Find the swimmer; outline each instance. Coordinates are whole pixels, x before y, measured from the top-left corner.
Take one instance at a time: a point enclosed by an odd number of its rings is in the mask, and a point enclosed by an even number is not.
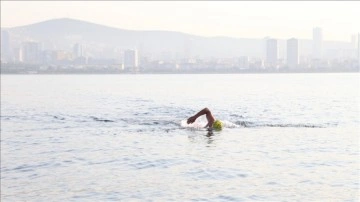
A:
[[[197,118],[203,115],[206,115],[206,118],[208,122],[205,126],[204,128],[207,128],[211,130],[213,129],[219,131],[222,129],[222,124],[220,120],[216,120],[209,109],[208,108],[204,108],[196,114],[187,119],[187,123],[190,124],[195,122]]]

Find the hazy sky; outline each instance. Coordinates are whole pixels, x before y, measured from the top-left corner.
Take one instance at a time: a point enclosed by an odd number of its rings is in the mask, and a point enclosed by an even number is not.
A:
[[[137,30],[162,30],[177,31],[204,36],[222,36],[256,38],[262,38],[267,36],[283,39],[293,37],[312,39],[312,28],[318,26],[323,28],[323,40],[335,40],[350,41],[352,35],[360,32],[360,1],[308,1],[304,2],[300,1],[201,1],[77,1],[1,1],[1,27],[11,27],[30,24],[50,19],[67,17],[96,23],[119,28]]]

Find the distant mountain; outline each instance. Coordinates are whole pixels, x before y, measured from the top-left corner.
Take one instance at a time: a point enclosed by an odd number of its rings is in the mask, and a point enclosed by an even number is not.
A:
[[[75,43],[84,43],[89,49],[98,50],[98,54],[95,50],[93,55],[109,52],[115,48],[121,49],[136,48],[140,50],[143,54],[152,54],[155,56],[160,56],[169,52],[179,57],[188,56],[221,57],[234,57],[246,55],[249,56],[262,56],[264,52],[264,39],[258,39],[237,38],[225,37],[203,37],[179,32],[167,31],[138,31],[115,28],[83,21],[66,18],[55,19],[19,27],[6,28],[12,38],[16,41],[34,40],[44,43],[45,48],[70,50]],[[336,47],[345,49],[351,47],[350,43],[344,42],[325,42],[324,49],[329,49]],[[300,40],[300,52],[306,52],[311,53],[311,40]],[[280,56],[285,54],[285,40],[279,40],[280,52]]]

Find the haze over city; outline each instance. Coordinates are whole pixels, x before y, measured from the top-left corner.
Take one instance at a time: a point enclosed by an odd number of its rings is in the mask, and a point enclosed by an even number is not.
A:
[[[145,2],[113,1],[99,2],[95,1],[83,2],[42,2],[38,1],[22,2],[6,2],[1,2],[2,55],[1,60],[3,72],[74,71],[103,71],[107,68],[111,72],[206,72],[210,71],[214,72],[293,71],[358,71],[360,65],[359,36],[360,24],[358,20],[360,16],[356,9],[360,4],[356,2],[264,2],[228,1],[224,2],[214,1],[185,1],[167,2],[157,1]],[[14,13],[18,14],[16,18],[12,17]]]

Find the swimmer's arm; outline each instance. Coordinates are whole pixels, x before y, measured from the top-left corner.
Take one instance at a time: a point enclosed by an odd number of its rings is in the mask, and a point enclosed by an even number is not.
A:
[[[203,109],[193,116],[189,118],[188,117],[187,123],[189,124],[195,122],[197,118],[203,115],[207,115],[206,116],[208,122],[206,126],[204,127],[212,127],[213,123],[214,123],[215,119],[212,114],[210,110],[207,108],[205,108]]]
[[[201,116],[210,112],[211,111],[207,108],[205,108],[203,109],[193,116],[192,115],[189,119],[188,117],[187,123],[189,124],[195,122],[197,118]]]

